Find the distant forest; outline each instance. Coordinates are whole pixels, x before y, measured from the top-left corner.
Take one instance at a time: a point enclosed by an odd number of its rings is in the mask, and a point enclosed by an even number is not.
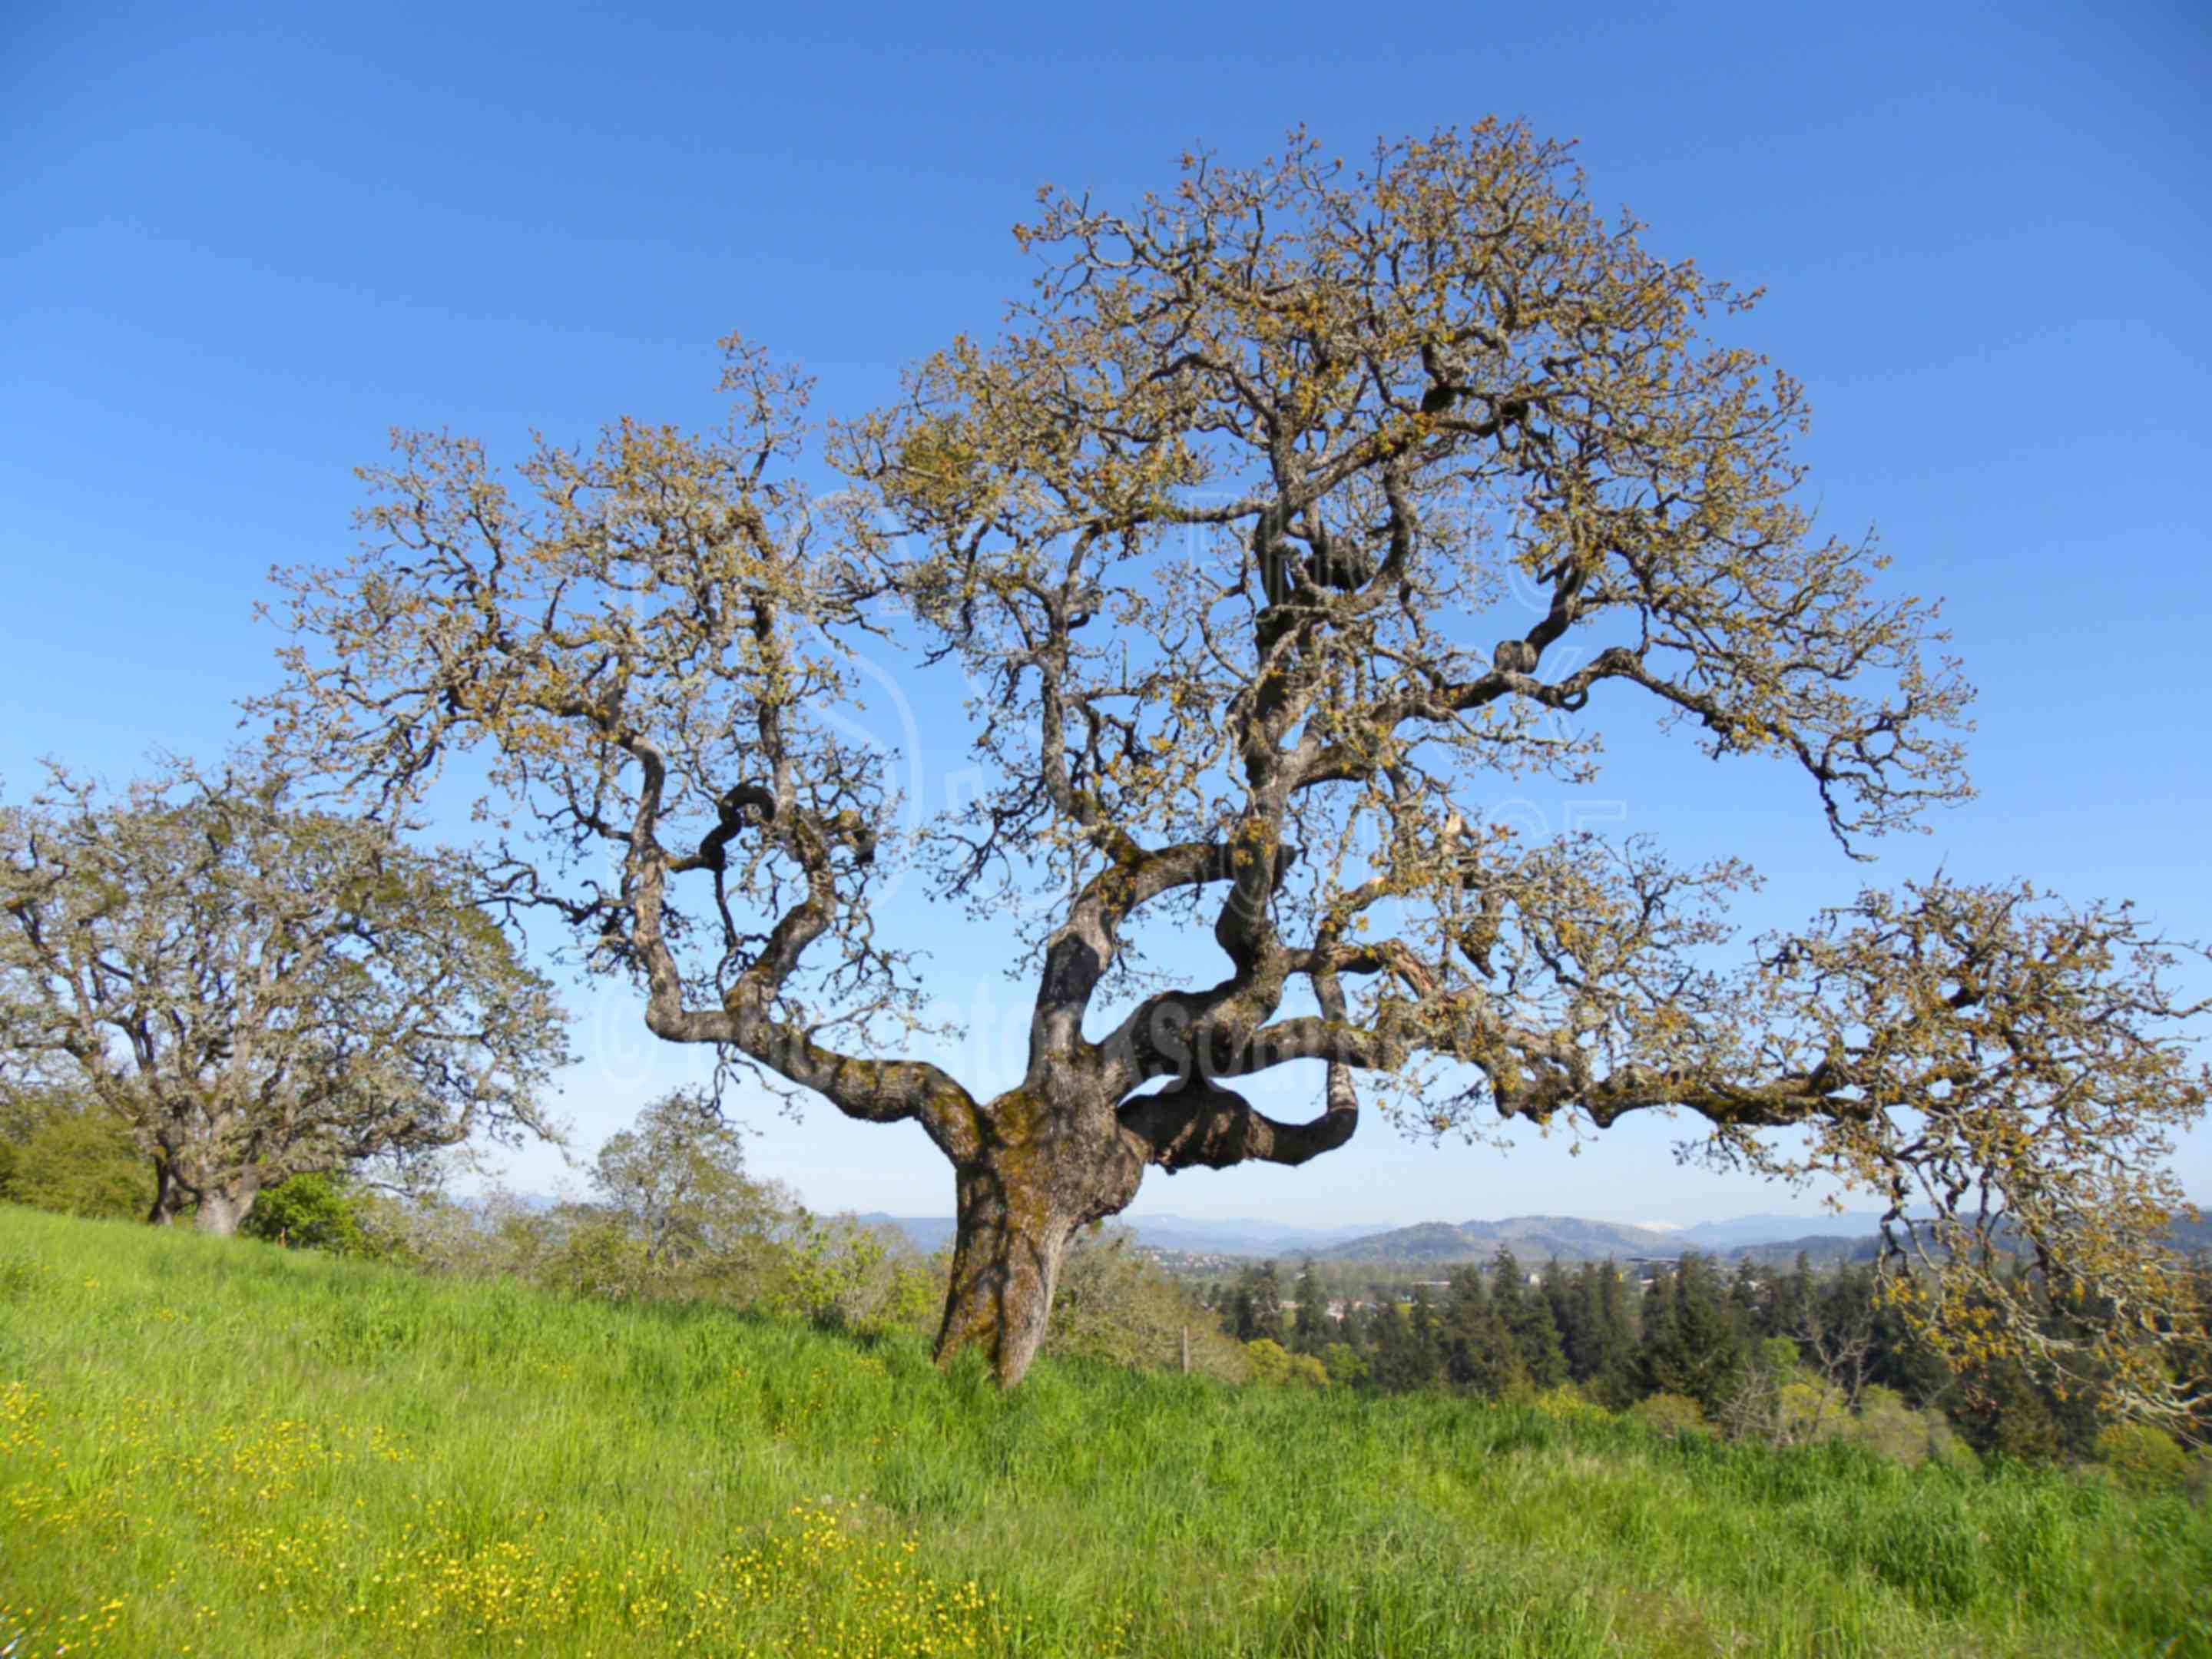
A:
[[[1505,1401],[1569,1389],[1594,1403],[1680,1428],[1707,1428],[1786,1443],[1850,1430],[1899,1456],[1956,1459],[1962,1452],[2026,1458],[2106,1456],[2136,1431],[2115,1427],[2097,1390],[2041,1383],[2014,1359],[1998,1358],[1969,1373],[1953,1367],[1919,1340],[1869,1260],[1818,1267],[1807,1249],[1778,1268],[1756,1247],[1728,1263],[1692,1250],[1669,1262],[1548,1261],[1537,1271],[1503,1248],[1485,1267],[1462,1263],[1441,1278],[1418,1279],[1419,1267],[1306,1260],[1289,1283],[1274,1261],[1204,1286],[1200,1297],[1229,1336],[1282,1368],[1388,1393],[1442,1389]],[[2062,1339],[2108,1316],[2108,1310],[2052,1292],[2021,1267],[2017,1289],[2035,1298],[2047,1333]],[[2199,1333],[2212,1330],[2212,1267],[2200,1250],[2191,1268]],[[2199,1414],[2192,1438],[2212,1436],[2212,1407]],[[2196,1361],[2212,1376],[2212,1346],[2201,1346]]]

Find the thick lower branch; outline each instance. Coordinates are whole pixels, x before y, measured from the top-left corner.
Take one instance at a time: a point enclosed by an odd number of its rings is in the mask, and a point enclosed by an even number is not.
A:
[[[1285,1123],[1262,1115],[1238,1093],[1198,1079],[1127,1101],[1118,1110],[1122,1127],[1145,1144],[1147,1159],[1172,1173],[1188,1167],[1227,1168],[1253,1160],[1295,1166],[1346,1144],[1358,1125],[1358,1103],[1345,1067],[1331,1066],[1326,1107],[1318,1117],[1302,1124]]]
[[[821,1095],[846,1115],[874,1123],[920,1120],[941,1146],[971,1134],[975,1100],[957,1081],[936,1066],[922,1061],[862,1058],[831,1050],[815,1042],[804,1028],[766,1016],[753,999],[732,996],[731,1007],[706,1011],[668,1006],[658,997],[647,1006],[647,1028],[665,1041],[715,1044],[733,1048],[788,1081]]]

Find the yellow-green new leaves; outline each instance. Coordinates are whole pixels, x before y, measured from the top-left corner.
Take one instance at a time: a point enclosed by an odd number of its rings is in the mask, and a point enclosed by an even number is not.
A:
[[[1775,1011],[1760,1060],[1802,1091],[1802,1139],[1744,1151],[1753,1166],[1787,1176],[1832,1176],[1888,1200],[1887,1231],[1896,1261],[1929,1270],[1895,1286],[1905,1312],[1963,1366],[2013,1354],[2110,1391],[2123,1405],[2177,1422],[2202,1405],[2208,1381],[2172,1364],[2191,1334],[2183,1265],[2160,1244],[2168,1220],[2188,1207],[2167,1164],[2175,1135],[2202,1118],[2212,1080],[2188,1040],[2204,1005],[2177,995],[2168,980],[2179,957],[2203,953],[2159,939],[2124,906],[2068,907],[2027,887],[1970,887],[1940,878],[1896,895],[1870,892],[1804,936],[1768,941],[1753,991]],[[2039,1318],[2031,1291],[2009,1269],[2031,1265],[2087,1316],[2070,1334]]]
[[[1927,603],[1881,591],[1869,544],[1817,536],[1799,499],[1802,389],[1729,337],[1749,301],[1592,212],[1566,147],[1491,122],[1334,161],[1304,136],[1255,168],[1191,157],[1174,192],[1118,213],[1050,191],[1020,238],[1040,259],[1036,285],[995,340],[957,339],[911,368],[887,407],[830,429],[843,494],[812,502],[794,480],[805,385],[732,342],[728,428],[699,436],[623,420],[584,451],[543,443],[505,479],[465,441],[410,436],[373,482],[368,546],[349,566],[294,574],[289,689],[270,705],[285,749],[404,800],[463,749],[485,755],[507,901],[555,909],[601,965],[635,975],[657,1035],[719,1046],[867,1120],[918,1119],[958,1171],[961,1238],[944,1342],[986,1341],[1009,1381],[1034,1352],[1072,1231],[1129,1202],[1146,1168],[1305,1161],[1351,1138],[1362,1078],[1400,1089],[1412,1121],[1450,1129],[1486,1114],[1601,1127],[1637,1109],[1686,1108],[1760,1167],[1942,1195],[1993,1191],[2061,1269],[2102,1273],[2116,1305],[2158,1306],[2148,1255],[2119,1236],[2153,1206],[2138,1130],[2195,1110],[2194,1086],[2148,1066],[2092,1126],[1980,1085],[1976,1109],[1928,1097],[1926,1079],[1981,1064],[1965,1004],[1941,1017],[1868,1000],[1858,1027],[1835,1009],[1913,982],[1884,957],[1994,900],[1936,886],[1745,974],[1715,961],[1741,865],[1679,869],[1646,844],[1504,830],[1494,804],[1527,775],[1587,779],[1609,717],[1686,721],[1707,752],[1772,756],[1807,775],[1829,828],[1852,848],[1966,792],[1958,741],[1968,700]],[[983,1100],[931,1065],[879,1058],[918,1018],[917,985],[870,908],[892,805],[878,756],[851,738],[866,633],[963,672],[979,788],[912,834],[947,896],[1010,925],[1009,958],[1036,973],[1022,1079]],[[1320,1115],[1278,1124],[1230,1085],[1293,1060],[1319,1061]],[[2028,988],[2057,1011],[2107,981],[2083,955]],[[2110,1018],[2156,1052],[2163,1007],[2123,1002]],[[1184,945],[1160,973],[1137,945],[1162,921]],[[2054,1050],[2054,1078],[2110,1058]],[[1763,1134],[1810,1132],[1805,1158]]]

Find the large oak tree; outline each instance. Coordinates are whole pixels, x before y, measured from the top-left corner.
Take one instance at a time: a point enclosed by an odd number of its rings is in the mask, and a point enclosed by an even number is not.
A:
[[[283,777],[175,769],[112,798],[60,774],[41,799],[0,809],[0,1079],[66,1083],[125,1127],[154,1170],[150,1220],[232,1233],[264,1190],[293,1176],[372,1162],[398,1167],[483,1133],[503,1139],[550,1133],[538,1093],[566,1054],[562,1019],[548,981],[520,959],[507,933],[477,904],[473,868],[456,854],[409,848],[386,824],[290,805]]]
[[[1595,214],[1564,148],[1490,123],[1337,165],[1303,138],[1254,169],[1189,158],[1174,193],[1118,213],[1048,192],[1021,239],[1040,261],[1035,291],[994,342],[959,341],[913,368],[890,406],[828,430],[843,494],[811,501],[800,479],[805,383],[732,341],[729,427],[699,437],[623,420],[584,450],[541,443],[510,477],[463,438],[404,434],[373,482],[364,547],[349,564],[291,573],[290,689],[272,705],[298,752],[404,801],[461,750],[488,755],[492,811],[509,825],[507,897],[565,915],[603,969],[635,975],[660,1037],[715,1047],[862,1120],[918,1122],[955,1169],[959,1237],[939,1349],[980,1344],[1010,1382],[1036,1352],[1071,1233],[1130,1202],[1147,1170],[1309,1161],[1346,1143],[1371,1088],[1439,1131],[1487,1114],[1598,1130],[1646,1109],[1692,1113],[1718,1157],[1871,1187],[1950,1270],[1923,1310],[1938,1332],[2005,1333],[2006,1290],[1984,1248],[1997,1225],[2156,1332],[2172,1288],[2139,1238],[2175,1199],[2157,1155],[2203,1100],[2159,977],[2166,957],[2125,910],[1938,882],[1859,900],[1717,968],[1736,862],[1681,868],[1642,841],[1516,838],[1480,806],[1524,775],[1588,776],[1600,720],[1651,712],[1712,757],[1773,757],[1801,771],[1829,829],[1852,848],[1966,793],[1958,738],[1969,696],[1924,602],[1887,592],[1869,546],[1814,533],[1790,447],[1806,412],[1798,386],[1710,331],[1750,302]],[[1036,994],[1025,1073],[994,1095],[901,1053],[920,1009],[910,962],[876,931],[870,889],[894,849],[927,859],[948,897],[1038,922],[1009,948]],[[876,757],[847,736],[868,629],[965,672],[986,793],[904,842]],[[1242,1079],[1303,1064],[1318,1087],[1315,1116],[1280,1121],[1253,1107]],[[1161,918],[1218,953],[1211,972],[1138,948]]]

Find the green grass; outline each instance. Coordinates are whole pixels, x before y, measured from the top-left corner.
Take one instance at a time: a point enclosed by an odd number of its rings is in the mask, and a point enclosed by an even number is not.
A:
[[[971,1367],[941,1376],[911,1337],[866,1344],[789,1322],[694,1307],[603,1307],[507,1283],[448,1283],[316,1255],[0,1208],[0,1652],[164,1655],[983,1653],[1150,1656],[2212,1654],[2212,1516],[2180,1501],[2130,1498],[2058,1469],[1911,1470],[1840,1446],[1786,1453],[1662,1438],[1606,1416],[1248,1389],[1050,1363],[1006,1396]]]

